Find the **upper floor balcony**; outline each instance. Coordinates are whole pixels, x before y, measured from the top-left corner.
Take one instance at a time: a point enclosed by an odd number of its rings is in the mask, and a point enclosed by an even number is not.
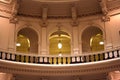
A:
[[[44,55],[26,54],[19,53],[4,51],[0,50],[0,71],[3,72],[17,74],[30,74],[34,75],[49,76],[60,76],[69,75],[67,76],[74,75],[79,75],[95,73],[105,73],[113,71],[120,70],[120,62],[119,64],[120,58],[120,48],[115,48],[117,49],[114,49],[107,51],[100,52],[96,53],[92,53],[77,55],[58,55],[60,56],[53,55],[55,56],[48,55]]]

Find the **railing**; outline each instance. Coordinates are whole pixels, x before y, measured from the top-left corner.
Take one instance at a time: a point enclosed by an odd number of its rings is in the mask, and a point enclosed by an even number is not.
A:
[[[5,60],[19,62],[29,63],[42,64],[70,64],[83,63],[92,62],[106,60],[120,57],[120,48],[116,48],[118,49],[115,49],[107,51],[91,54],[85,54],[77,55],[57,56],[49,56],[51,55],[47,56],[48,55],[43,56],[37,55],[25,54],[15,53],[3,51],[0,51],[0,59]]]

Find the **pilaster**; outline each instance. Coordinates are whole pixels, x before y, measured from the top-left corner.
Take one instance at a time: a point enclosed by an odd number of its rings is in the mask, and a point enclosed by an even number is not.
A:
[[[72,20],[71,24],[73,29],[73,36],[72,34],[73,40],[73,54],[79,54],[79,42],[78,29],[79,31],[78,23],[79,23],[77,19],[77,14],[75,5],[74,7],[73,5],[71,9],[72,15]]]
[[[8,50],[11,51],[15,51],[15,45],[16,47],[15,42],[15,25],[13,24],[12,23],[10,27],[9,25],[9,30],[8,43]]]
[[[48,24],[47,19],[47,14],[48,10],[46,6],[47,5],[44,5],[42,13],[42,19],[41,23],[42,29],[42,40],[41,45],[42,43],[41,48],[42,48],[41,51],[42,56],[43,55],[47,54],[47,28]]]

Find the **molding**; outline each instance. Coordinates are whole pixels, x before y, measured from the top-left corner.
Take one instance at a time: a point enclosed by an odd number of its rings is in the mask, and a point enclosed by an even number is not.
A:
[[[0,9],[0,12],[4,12],[10,14],[11,14],[11,11],[4,9]]]
[[[52,3],[65,2],[75,2],[80,0],[35,0],[33,1],[44,2]]]
[[[0,0],[0,2],[7,4],[9,4],[13,1],[11,0]]]
[[[3,72],[11,73],[16,74],[30,74],[34,75],[49,76],[60,76],[60,75],[62,76],[67,75],[69,76],[82,75],[94,73],[104,73],[117,70],[120,70],[120,60],[119,58],[117,59],[109,60],[98,62],[89,63],[81,64],[83,63],[79,64],[63,65],[64,66],[60,65],[56,66],[57,65],[47,65],[33,64],[23,63],[15,62],[0,60],[0,71]]]

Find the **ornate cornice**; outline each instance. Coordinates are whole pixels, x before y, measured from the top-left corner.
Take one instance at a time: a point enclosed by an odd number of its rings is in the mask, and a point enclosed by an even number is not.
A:
[[[6,9],[0,9],[0,12],[4,12],[8,14],[12,14],[10,13],[12,12]]]
[[[1,3],[10,4],[12,1],[13,0],[0,0]]]

